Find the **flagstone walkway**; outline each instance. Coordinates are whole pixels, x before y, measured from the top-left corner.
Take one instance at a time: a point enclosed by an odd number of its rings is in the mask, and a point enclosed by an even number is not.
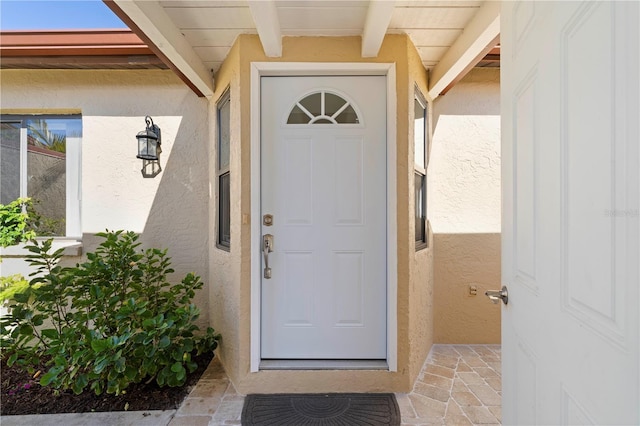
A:
[[[500,424],[501,416],[501,345],[434,345],[411,394],[396,394],[401,412],[403,425],[463,425]]]
[[[396,394],[401,413],[402,425],[463,425],[500,424],[501,412],[501,347],[497,345],[434,345],[428,358],[424,365],[412,392],[405,394],[400,393]],[[170,422],[168,426],[208,426],[239,425],[244,397],[238,394],[226,376],[219,362],[215,359]]]

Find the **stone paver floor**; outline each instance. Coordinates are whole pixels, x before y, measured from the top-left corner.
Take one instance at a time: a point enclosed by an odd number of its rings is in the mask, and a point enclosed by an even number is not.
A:
[[[405,394],[396,394],[402,417],[402,425],[461,425],[500,424],[501,416],[501,345],[434,345],[422,369],[411,393]]]
[[[500,424],[501,412],[501,347],[497,345],[434,345],[428,358],[424,365],[412,392],[396,394],[402,417],[402,425],[457,425]],[[244,400],[243,396],[237,393],[218,361],[215,359],[170,422],[168,426],[208,426],[239,425]]]

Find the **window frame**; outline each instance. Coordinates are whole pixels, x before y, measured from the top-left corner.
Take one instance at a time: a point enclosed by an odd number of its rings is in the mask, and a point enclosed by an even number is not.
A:
[[[420,235],[416,232],[414,232],[415,246],[415,250],[418,251],[429,247],[429,239],[427,209],[427,173],[429,157],[429,136],[428,113],[428,103],[419,88],[415,85],[414,90],[413,114],[414,156],[414,177],[413,181],[414,187],[414,219],[416,222],[414,225],[414,231],[417,231],[419,225],[417,221],[420,220]],[[415,152],[416,142],[416,104],[419,104],[423,110],[423,127],[422,132],[423,138],[422,142],[424,157],[421,164],[417,163],[417,153]],[[418,199],[417,178],[421,177],[421,202],[418,206]]]
[[[225,251],[230,251],[231,245],[231,228],[230,207],[231,185],[230,162],[230,149],[231,143],[230,132],[231,122],[230,118],[231,106],[230,88],[227,87],[216,103],[216,192],[217,196],[216,203],[216,247]],[[227,104],[229,109],[228,132],[229,139],[227,153],[226,165],[222,166],[221,150],[222,142],[222,125],[221,111]],[[222,186],[225,179],[227,191],[225,192]]]
[[[20,122],[20,159],[19,174],[20,178],[19,197],[28,197],[28,161],[27,121],[37,119],[49,120],[54,119],[80,119],[80,136],[66,137],[65,158],[65,194],[66,198],[65,211],[65,235],[45,236],[37,236],[37,239],[52,239],[61,241],[66,240],[80,241],[82,237],[81,215],[82,175],[82,138],[83,126],[81,113],[65,114],[50,114],[26,113],[24,114],[0,114],[0,122]]]

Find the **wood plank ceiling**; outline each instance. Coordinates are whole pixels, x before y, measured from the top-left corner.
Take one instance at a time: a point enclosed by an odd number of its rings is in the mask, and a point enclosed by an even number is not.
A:
[[[266,55],[270,57],[282,57],[282,38],[289,36],[362,36],[362,57],[376,57],[385,34],[390,33],[407,34],[416,46],[425,68],[430,71],[429,94],[434,99],[445,92],[499,43],[500,3],[495,1],[389,0],[112,0],[103,0],[172,69],[200,96],[212,97],[213,93],[213,76],[223,62],[236,38],[241,34],[258,34]]]
[[[258,34],[249,2],[240,0],[224,1],[210,0],[181,1],[167,0],[159,2],[168,16],[192,47],[207,68],[215,72],[225,58],[236,37],[240,34]],[[482,5],[483,1],[426,1],[410,0],[394,2],[386,33],[395,34],[407,33],[417,48],[425,68],[432,69],[455,42]],[[281,36],[359,36],[363,34],[370,5],[368,0],[279,0],[275,2]]]

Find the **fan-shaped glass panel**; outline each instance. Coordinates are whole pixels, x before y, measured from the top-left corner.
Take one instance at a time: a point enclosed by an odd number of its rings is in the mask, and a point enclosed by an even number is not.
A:
[[[325,114],[329,116],[333,116],[337,112],[347,103],[344,99],[334,94],[330,93],[325,93]]]
[[[324,91],[321,91],[311,94],[298,101],[291,111],[287,120],[287,124],[359,124],[359,119],[357,113],[353,107],[347,100],[336,94]]]
[[[337,115],[336,120],[340,124],[355,124],[359,123],[359,120],[357,114],[351,105],[348,105],[341,113]]]
[[[311,119],[301,108],[296,105],[292,110],[289,115],[287,122],[287,124],[308,124]]]
[[[299,102],[299,105],[302,105],[312,116],[317,116],[322,114],[321,103],[322,93],[315,93],[306,97]]]

